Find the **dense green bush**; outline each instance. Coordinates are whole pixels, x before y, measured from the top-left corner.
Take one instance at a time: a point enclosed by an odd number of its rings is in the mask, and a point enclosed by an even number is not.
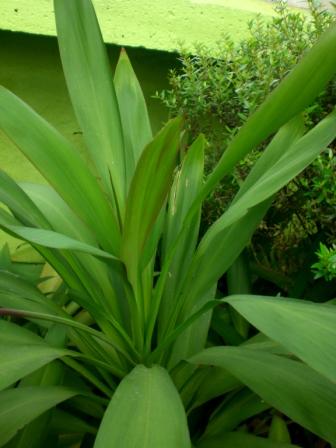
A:
[[[200,46],[195,49],[196,56],[182,51],[180,71],[171,71],[169,77],[170,89],[157,95],[167,106],[172,116],[177,114],[185,116],[190,140],[201,131],[205,134],[209,143],[205,168],[210,171],[224,150],[226,143],[237,131],[247,118],[262,102],[271,90],[275,88],[294,66],[305,52],[312,46],[318,37],[335,19],[331,13],[320,9],[316,2],[309,0],[311,14],[298,12],[288,8],[286,1],[280,0],[275,7],[276,15],[270,20],[259,16],[249,23],[250,36],[236,46],[228,35],[217,44],[216,51]],[[288,274],[299,270],[302,266],[300,259],[305,257],[307,246],[314,248],[314,240],[321,240],[330,243],[336,239],[336,230],[330,227],[336,215],[333,180],[336,175],[336,163],[335,152],[327,151],[318,158],[314,164],[281,191],[254,238],[251,250],[259,255],[259,262]],[[259,147],[240,163],[230,179],[221,184],[206,203],[204,211],[204,223],[205,228],[219,216],[228,205],[239,186],[263,148]],[[309,128],[331,111],[336,98],[336,82],[334,78],[325,90],[305,112],[305,125]],[[293,248],[295,255],[293,264]]]

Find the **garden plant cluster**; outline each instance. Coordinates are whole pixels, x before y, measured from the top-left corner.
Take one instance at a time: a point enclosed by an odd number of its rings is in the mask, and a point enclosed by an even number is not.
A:
[[[209,145],[206,151],[206,170],[211,171],[220,157],[227,143],[247,119],[297,63],[319,37],[336,20],[333,13],[320,7],[316,0],[308,0],[310,15],[290,9],[285,0],[275,2],[275,15],[271,20],[260,16],[249,23],[250,36],[235,44],[230,36],[224,35],[222,41],[217,43],[214,58],[214,50],[200,45],[195,50],[196,56],[182,50],[179,69],[171,71],[169,77],[170,88],[156,95],[169,109],[171,116],[182,115],[191,140],[201,132],[205,134]],[[335,178],[336,174],[336,150],[334,142],[302,173],[286,185],[277,195],[265,218],[255,233],[248,249],[251,265],[254,271],[265,280],[273,282],[286,293],[298,294],[297,289],[292,293],[292,284],[300,282],[302,294],[308,293],[314,285],[314,279],[310,267],[317,257],[325,257],[329,248],[330,259],[335,253],[333,246],[336,240],[336,228],[333,224],[336,218]],[[265,147],[265,142],[253,150],[237,166],[230,177],[224,179],[203,206],[203,225],[206,229],[227,207],[238,190],[241,183]],[[333,110],[336,98],[336,78],[332,78],[326,87],[304,111],[305,127],[310,128]],[[330,280],[335,277],[327,267],[331,262],[313,265],[318,277],[323,277]]]
[[[67,86],[87,151],[85,159],[77,148],[23,101],[4,87],[0,87],[0,128],[43,175],[47,184],[17,182],[0,170],[0,228],[24,242],[11,254],[6,246],[0,252],[0,447],[13,448],[313,448],[336,447],[336,336],[334,220],[336,111],[334,90],[336,71],[336,27],[333,16],[312,7],[312,19],[293,13],[280,1],[275,18],[266,24],[259,18],[250,25],[254,35],[237,46],[226,40],[220,57],[182,56],[182,74],[171,73],[172,90],[161,95],[175,116],[168,120],[157,134],[153,135],[145,98],[126,51],[122,50],[113,74],[91,0],[54,0],[58,44]],[[314,235],[321,244],[313,269],[318,277],[314,280],[308,255],[308,268],[295,275],[286,257],[274,257],[265,240],[264,253],[259,250],[262,231],[279,248],[296,233],[298,242]],[[275,215],[299,200],[296,210],[301,227],[298,231],[292,213],[279,219],[276,235]],[[300,264],[304,252],[294,249],[294,263]],[[252,62],[261,72],[252,76]]]

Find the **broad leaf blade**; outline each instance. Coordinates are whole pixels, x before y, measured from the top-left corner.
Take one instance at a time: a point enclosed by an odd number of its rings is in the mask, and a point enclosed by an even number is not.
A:
[[[182,403],[175,387],[166,370],[158,366],[149,368],[139,365],[120,383],[108,407],[98,432],[94,448],[113,448],[117,447],[130,448],[190,448],[191,443],[189,437],[185,412]]]
[[[82,242],[97,246],[96,238],[53,189],[46,185],[40,185],[23,183],[21,187],[43,213],[50,223],[51,222],[55,231]],[[117,264],[107,266],[104,262],[91,255],[76,252],[75,256],[80,262],[79,267],[76,272],[81,281],[96,300],[103,303],[104,307],[110,306],[114,316],[120,316],[120,303],[126,303],[126,298],[124,298],[121,287],[117,290],[117,278],[119,274],[115,272],[113,268],[117,268]],[[108,301],[103,299],[109,297]],[[109,278],[111,274],[112,280]]]
[[[82,252],[96,256],[104,259],[117,260],[114,256],[109,253],[90,245],[53,231],[22,226],[14,225],[6,220],[3,214],[0,217],[0,226],[15,235],[16,237],[37,245],[62,250],[70,250]]]
[[[336,414],[335,410],[336,396],[336,385],[304,364],[275,355],[245,348],[221,347],[216,347],[207,349],[191,358],[190,363],[213,365],[224,368],[234,375],[267,402],[306,428],[332,443],[336,443]]]
[[[166,263],[170,264],[168,275],[162,296],[159,318],[159,339],[165,332],[173,310],[175,309],[182,283],[190,264],[196,246],[199,231],[200,215],[200,208],[191,225],[180,241],[172,259],[167,259],[170,250],[175,243],[183,224],[184,219],[195,198],[202,187],[203,180],[205,139],[202,135],[190,146],[180,169],[176,174],[170,194],[164,234],[162,244],[162,264]]]
[[[54,2],[58,40],[65,76],[73,106],[92,160],[102,181],[105,190],[109,195],[121,216],[123,216],[126,194],[126,167],[122,131],[117,101],[107,54],[92,3],[88,0],[74,0],[70,1],[56,0]]]
[[[222,260],[227,257],[228,243],[226,237],[235,222],[241,227],[239,220],[244,218],[253,209],[258,208],[272,200],[273,195],[293,177],[303,169],[336,137],[336,112],[333,112],[306,135],[297,141],[298,133],[301,127],[300,121],[293,127],[291,123],[285,127],[286,132],[282,132],[276,139],[278,144],[272,145],[277,156],[282,145],[284,154],[281,158],[272,158],[273,165],[266,167],[266,172],[259,178],[254,178],[255,182],[252,186],[251,178],[247,180],[248,186],[243,188],[244,193],[238,197],[224,214],[211,226],[202,239],[197,250],[193,264],[194,271],[186,287],[195,296],[194,300],[210,287],[225,272],[224,268],[229,266]],[[292,142],[288,149],[288,141]]]
[[[243,296],[237,295],[225,299],[229,304],[262,332],[285,347],[294,354],[332,381],[336,381],[336,349],[335,345],[336,335],[336,307],[328,304],[317,304],[300,300],[259,296]]]
[[[0,366],[0,391],[14,383],[21,378],[36,370],[54,360],[68,354],[66,350],[59,349],[51,347],[45,344],[32,344],[28,342],[24,345],[11,344],[7,345],[1,345],[0,350],[1,365]]]
[[[118,224],[113,215],[113,211],[96,180],[74,148],[53,128],[17,97],[4,88],[0,86],[0,128],[8,135],[24,154],[31,161],[71,208],[88,226],[96,235],[98,240],[102,247],[116,254],[119,248],[120,240],[120,232]]]
[[[78,391],[60,386],[51,386],[47,387],[27,387],[5,390],[0,393],[0,447],[4,446],[19,430],[49,409],[66,400],[78,394]]]
[[[176,119],[170,121],[154,138],[144,150],[139,160],[130,188],[127,200],[126,214],[123,234],[122,253],[123,259],[126,265],[130,281],[134,286],[137,282],[139,263],[145,244],[165,201],[171,184],[173,172],[176,165],[176,161],[179,148],[181,119]]]
[[[114,82],[121,118],[124,139],[126,164],[127,188],[130,183],[139,158],[143,150],[152,138],[152,131],[146,104],[142,90],[125,50],[122,48],[115,72]]]

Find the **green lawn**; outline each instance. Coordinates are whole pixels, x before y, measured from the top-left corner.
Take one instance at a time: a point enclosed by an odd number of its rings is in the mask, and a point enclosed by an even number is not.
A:
[[[272,4],[264,0],[120,0],[93,0],[101,25],[105,40],[110,43],[127,46],[142,46],[148,48],[169,51],[178,48],[180,42],[184,42],[185,46],[191,48],[195,40],[210,45],[218,40],[223,32],[229,33],[234,39],[239,39],[246,33],[248,20],[252,19],[257,13],[271,15],[273,11]],[[0,5],[0,29],[5,29],[47,35],[55,35],[52,0],[35,0],[31,2],[24,0],[8,0]]]

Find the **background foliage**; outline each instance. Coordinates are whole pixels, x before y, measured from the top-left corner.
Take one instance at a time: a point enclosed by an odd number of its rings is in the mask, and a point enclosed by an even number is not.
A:
[[[275,6],[275,15],[271,21],[260,16],[249,23],[250,36],[236,45],[227,34],[217,45],[217,57],[209,57],[209,50],[204,46],[195,47],[195,55],[182,51],[180,70],[171,70],[169,78],[170,89],[157,94],[168,108],[171,115],[183,115],[186,121],[190,140],[203,131],[210,145],[206,154],[206,171],[210,171],[221,155],[226,142],[232,138],[248,117],[289,72],[328,26],[336,20],[331,12],[321,9],[316,1],[309,0],[310,14],[294,11],[289,8],[285,0],[279,0]],[[307,268],[307,279],[312,280],[312,275],[308,273],[320,240],[329,246],[336,238],[336,229],[332,224],[336,217],[336,198],[334,184],[336,173],[335,144],[332,148],[320,155],[313,164],[278,193],[274,203],[253,238],[250,253],[257,264],[259,273],[268,271],[267,277],[286,274],[294,279],[300,270]],[[206,202],[203,211],[203,228],[207,227],[227,208],[239,186],[265,146],[261,146],[241,161],[231,177],[221,184]],[[336,79],[333,79],[305,112],[305,125],[310,128],[331,111],[336,98]]]

